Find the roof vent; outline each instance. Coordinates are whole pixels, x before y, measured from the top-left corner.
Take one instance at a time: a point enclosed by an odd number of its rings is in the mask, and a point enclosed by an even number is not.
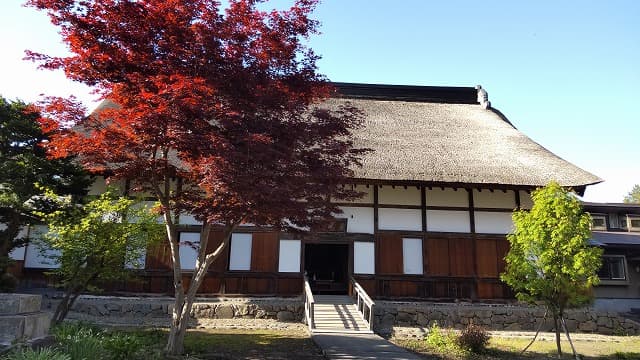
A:
[[[487,90],[483,89],[481,85],[476,85],[477,95],[477,100],[480,105],[485,109],[486,109],[492,106],[488,99],[488,95]]]

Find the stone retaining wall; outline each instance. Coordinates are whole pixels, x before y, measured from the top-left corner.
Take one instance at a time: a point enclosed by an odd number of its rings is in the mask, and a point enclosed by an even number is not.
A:
[[[285,298],[201,298],[194,303],[191,313],[192,318],[232,319],[237,318],[276,319],[280,321],[302,321],[304,314],[304,308],[302,300],[298,298],[289,299]],[[98,317],[124,317],[145,319],[154,318],[169,318],[173,307],[173,298],[117,297],[81,296],[72,307],[72,312]],[[54,299],[43,303],[44,308],[54,309],[58,301]]]
[[[553,329],[553,319],[549,316],[544,320],[544,308],[512,305],[455,304],[413,303],[401,302],[379,301],[376,303],[374,327],[378,333],[391,333],[393,326],[406,327],[427,327],[436,322],[439,326],[447,327],[462,328],[471,323],[485,327],[490,330],[508,330],[512,331],[527,330],[536,330],[539,324],[544,322],[541,331],[549,331]],[[566,322],[570,331],[575,332],[597,333],[609,335],[633,335],[640,334],[640,324],[634,321],[622,318],[616,312],[601,312],[588,308],[567,311]]]

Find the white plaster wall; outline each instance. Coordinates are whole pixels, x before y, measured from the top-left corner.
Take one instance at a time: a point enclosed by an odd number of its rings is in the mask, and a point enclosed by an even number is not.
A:
[[[89,188],[88,195],[99,195],[103,193],[106,189],[106,183],[104,177],[100,176],[96,176],[94,181],[92,185]]]
[[[188,214],[182,214],[180,215],[179,216],[179,223],[182,225],[201,225],[202,223],[196,220],[192,215]]]
[[[230,255],[229,270],[250,270],[251,266],[252,237],[252,234],[242,233],[234,233],[233,235],[232,233]]]
[[[413,209],[380,208],[378,211],[378,225],[380,230],[397,230],[418,231],[422,231],[421,210]]]
[[[430,189],[426,189],[426,200],[427,206],[441,206],[464,207],[469,207],[468,194],[467,190],[461,188],[456,190],[452,188],[445,188],[444,190],[441,188],[434,188]]]
[[[365,207],[339,207],[344,213],[335,215],[336,218],[347,218],[347,232],[352,233],[363,233],[374,234],[374,213],[373,208]]]
[[[473,193],[474,203],[474,207],[479,208],[491,208],[514,209],[516,206],[515,199],[515,195],[514,191],[509,190],[505,192],[501,190],[494,190],[493,192],[488,190],[484,190],[480,191],[474,188]]]
[[[420,190],[414,186],[408,186],[405,190],[405,186],[396,186],[395,188],[391,186],[383,186],[378,189],[378,200],[380,204],[399,205],[412,205],[421,206],[421,199]]]
[[[520,207],[523,209],[531,209],[533,205],[533,202],[531,198],[531,194],[530,194],[525,191],[521,190],[519,191],[520,201]]]
[[[354,241],[354,274],[375,274],[375,244],[372,242],[362,242]]]
[[[476,233],[499,234],[506,234],[512,231],[513,229],[512,213],[486,212],[475,212],[475,229]]]
[[[199,249],[200,233],[194,232],[180,232],[180,256],[181,268],[184,270],[191,270],[195,269],[195,265]]]
[[[423,268],[422,245],[422,239],[418,238],[403,238],[403,268],[404,274],[423,274]]]
[[[432,210],[427,210],[427,230],[437,232],[459,232],[466,233],[470,232],[470,225],[469,212],[467,211]]]
[[[31,227],[29,236],[31,240],[27,246],[25,254],[25,268],[39,268],[41,269],[58,268],[59,264],[53,259],[49,258],[49,256],[56,256],[60,254],[59,250],[45,249],[44,253],[41,252],[40,242],[38,238],[47,232],[47,227],[44,225],[37,225]]]
[[[279,249],[279,272],[287,272],[298,273],[300,272],[301,256],[301,240],[280,240]]]

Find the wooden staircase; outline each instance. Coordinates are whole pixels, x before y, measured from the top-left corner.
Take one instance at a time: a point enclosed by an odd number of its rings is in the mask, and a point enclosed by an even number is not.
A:
[[[369,325],[364,319],[362,315],[358,310],[352,298],[345,295],[314,295],[315,302],[314,311],[315,328],[311,332],[316,333],[365,333],[369,334],[374,333],[369,329]]]

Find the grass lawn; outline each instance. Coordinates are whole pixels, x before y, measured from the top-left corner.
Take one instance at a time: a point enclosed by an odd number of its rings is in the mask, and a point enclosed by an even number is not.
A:
[[[114,328],[102,329],[94,325],[66,324],[53,330],[55,340],[45,348],[38,350],[52,352],[44,355],[27,357],[12,353],[0,356],[0,360],[35,359],[62,359],[53,355],[61,354],[72,359],[112,360],[119,359],[127,360],[144,359],[158,360],[163,359],[302,359],[324,359],[319,348],[315,345],[304,330],[258,330],[236,329],[193,329],[188,331],[185,338],[185,355],[177,357],[167,357],[162,353],[166,343],[168,331],[164,329],[136,329]],[[15,351],[30,351],[28,349]]]
[[[392,342],[423,355],[428,359],[535,359],[557,359],[555,341],[543,340],[537,340],[524,355],[520,355],[521,350],[529,343],[530,339],[524,338],[508,338],[492,337],[486,353],[481,355],[452,354],[452,353],[445,354],[428,347],[425,340],[410,340],[394,339]],[[591,341],[579,340],[574,342],[577,351],[583,359],[640,359],[640,336],[632,336],[628,337],[611,337],[611,341]],[[562,341],[562,349],[566,359],[572,359],[571,347],[567,341]]]

